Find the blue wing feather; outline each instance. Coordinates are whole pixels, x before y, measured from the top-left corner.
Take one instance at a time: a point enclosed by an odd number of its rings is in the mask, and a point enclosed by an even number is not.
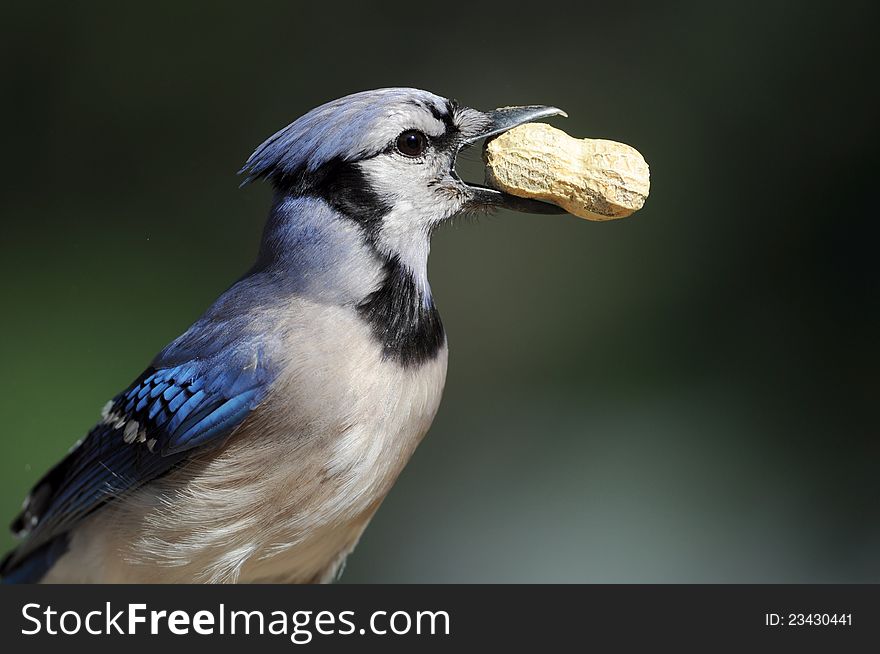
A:
[[[264,398],[270,379],[267,369],[259,363],[259,357],[235,356],[224,362],[215,356],[203,361],[188,361],[162,368],[148,368],[129,388],[114,399],[102,422],[90,431],[87,437],[37,483],[22,512],[12,524],[12,530],[28,537],[0,566],[3,579],[28,578],[48,565],[47,552],[59,556],[66,546],[66,535],[81,520],[107,503],[167,473],[187,460],[197,450],[219,446]]]
[[[25,540],[0,563],[0,576],[5,580],[38,581],[66,549],[70,533],[82,520],[109,503],[174,470],[199,453],[221,446],[252,410],[264,400],[274,376],[266,351],[273,352],[282,346],[265,323],[254,329],[264,308],[277,304],[277,288],[257,275],[247,275],[229,289],[186,332],[164,349],[142,375],[112,400],[104,418],[66,457],[39,480],[11,528]]]

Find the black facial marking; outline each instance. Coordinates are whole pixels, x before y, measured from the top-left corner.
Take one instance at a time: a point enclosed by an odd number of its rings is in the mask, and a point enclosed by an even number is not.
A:
[[[445,132],[441,136],[432,138],[434,144],[438,149],[443,150],[453,147],[456,143],[460,131],[459,127],[455,123],[453,118],[456,106],[455,101],[449,101],[446,106],[444,111],[436,107],[432,104],[427,105],[427,107],[435,118],[445,124]]]
[[[334,159],[320,167],[314,175],[314,180],[309,192],[322,199],[344,216],[361,224],[370,240],[374,239],[382,218],[391,211],[392,207],[371,188],[362,170],[354,162],[344,162]]]
[[[361,224],[369,242],[373,242],[382,218],[393,208],[373,191],[356,162],[347,162],[335,157],[312,172],[300,170],[273,178],[273,182],[277,190],[295,195],[308,195],[322,199],[342,215]]]
[[[447,132],[457,129],[453,121],[451,112],[446,111],[442,111],[432,104],[428,104],[428,108],[434,117],[445,124]]]
[[[357,306],[358,312],[370,325],[374,336],[382,345],[384,357],[396,361],[405,366],[416,366],[434,359],[445,342],[445,332],[438,312],[432,301],[424,302],[417,288],[411,272],[395,256],[387,259],[384,268],[386,276],[381,286]]]

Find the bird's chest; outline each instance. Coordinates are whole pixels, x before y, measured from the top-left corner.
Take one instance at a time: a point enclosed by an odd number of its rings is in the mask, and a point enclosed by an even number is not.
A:
[[[102,539],[103,552],[123,552],[115,567],[106,564],[104,580],[195,581],[321,581],[329,579],[351,549],[431,424],[438,407],[445,379],[447,355],[445,344],[435,358],[418,366],[402,366],[387,360],[362,320],[342,308],[295,312],[298,323],[284,325],[277,340],[284,346],[283,366],[266,401],[248,417],[221,452],[189,466],[163,480],[112,512],[99,516],[103,524],[141,524],[144,528],[136,539],[124,532],[115,540]],[[210,525],[193,534],[192,525]]]
[[[439,405],[446,374],[447,354],[445,344],[434,359],[415,366],[404,366],[387,359],[369,329],[357,315],[330,308],[296,313],[304,321],[290,327],[284,342],[286,362],[258,420],[245,427],[262,432],[260,453],[250,449],[239,454],[245,458],[262,457],[262,462],[244,467],[261,470],[261,484],[271,497],[267,498],[274,514],[266,522],[272,525],[270,539],[279,550],[278,564],[285,558],[320,557],[349,551],[430,426]],[[302,564],[288,567],[302,569]]]
[[[321,460],[326,474],[333,475],[364,466],[379,475],[383,467],[393,467],[406,458],[429,427],[439,406],[446,375],[447,351],[445,344],[432,359],[416,364],[404,365],[387,357],[368,325],[353,311],[328,306],[297,311],[298,324],[291,326],[283,340],[285,359],[268,408],[274,413],[282,430],[287,432],[287,446],[297,450],[307,449]]]

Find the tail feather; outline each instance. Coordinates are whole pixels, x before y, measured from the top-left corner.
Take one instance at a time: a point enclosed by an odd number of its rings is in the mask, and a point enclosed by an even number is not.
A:
[[[37,583],[42,579],[55,563],[68,549],[69,539],[67,534],[63,534],[50,540],[20,559],[16,555],[19,550],[14,550],[7,555],[0,564],[0,578],[3,584],[18,584]]]

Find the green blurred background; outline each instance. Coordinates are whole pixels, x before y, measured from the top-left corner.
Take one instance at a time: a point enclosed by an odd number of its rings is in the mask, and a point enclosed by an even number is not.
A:
[[[3,228],[0,243],[0,351],[2,355],[0,516],[11,519],[32,482],[95,422],[102,407],[251,263],[271,195],[263,184],[239,190],[235,171],[260,140],[319,103],[357,90],[402,85],[425,88],[477,108],[545,102],[564,108],[571,118],[552,122],[575,135],[615,139],[637,146],[652,166],[652,192],[645,209],[628,220],[606,223],[507,213],[447,227],[435,236],[430,276],[451,342],[446,394],[435,425],[367,531],[344,576],[346,582],[544,581],[633,582],[880,582],[880,444],[877,437],[879,291],[875,194],[877,169],[876,16],[869,3],[451,3],[142,3],[31,3],[2,9]]]

